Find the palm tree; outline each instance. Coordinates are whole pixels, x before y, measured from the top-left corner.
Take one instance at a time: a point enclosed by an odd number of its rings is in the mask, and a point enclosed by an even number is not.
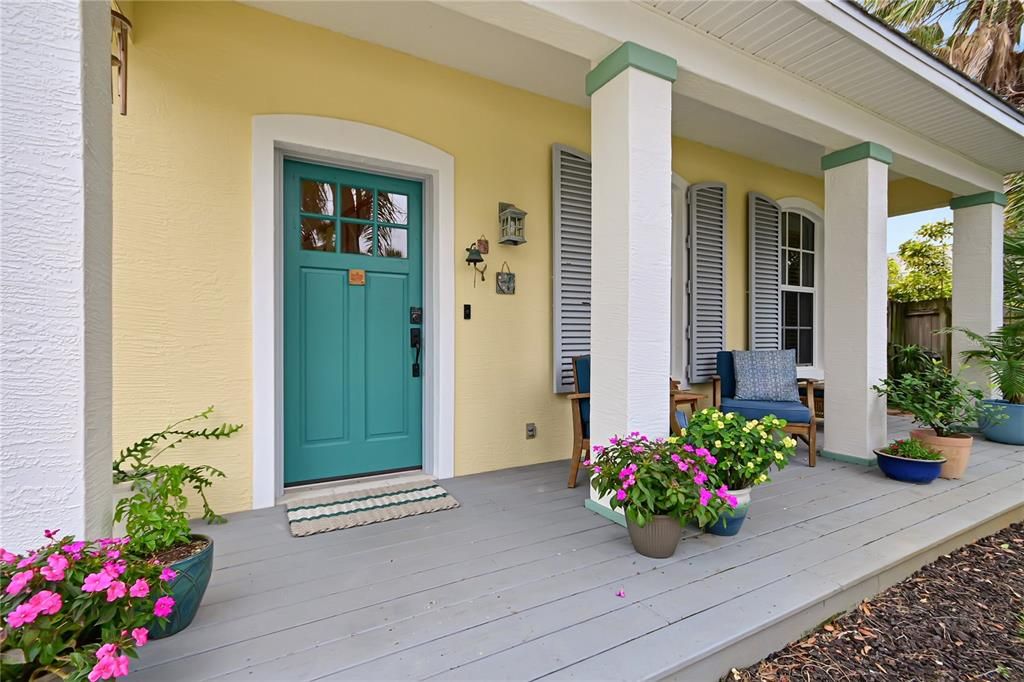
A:
[[[1024,51],[1019,48],[1024,24],[1024,0],[863,0],[865,8],[877,17],[907,35],[910,39],[1018,108],[1024,108]],[[954,18],[952,31],[947,36],[941,21],[951,14]]]

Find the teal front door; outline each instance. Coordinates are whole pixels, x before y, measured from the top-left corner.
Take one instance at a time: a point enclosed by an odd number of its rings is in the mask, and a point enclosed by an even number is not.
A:
[[[421,467],[421,355],[415,345],[421,329],[422,283],[422,184],[412,181],[288,160],[284,163],[284,481],[287,485]]]

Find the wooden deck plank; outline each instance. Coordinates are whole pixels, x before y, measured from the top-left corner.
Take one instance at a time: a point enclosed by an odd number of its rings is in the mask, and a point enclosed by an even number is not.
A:
[[[701,655],[698,645],[679,646],[682,625],[704,627],[711,648],[722,646],[725,635],[709,619],[745,599],[754,600],[799,575],[803,592],[785,593],[780,609],[798,608],[799,597],[839,589],[868,570],[881,570],[930,542],[942,542],[956,523],[978,522],[994,509],[1024,504],[1023,450],[979,441],[966,479],[916,487],[890,481],[872,468],[824,460],[814,470],[796,462],[754,493],[754,506],[741,534],[731,539],[691,534],[672,559],[654,560],[634,554],[622,529],[578,506],[587,495],[584,482],[575,491],[564,488],[565,461],[452,479],[441,483],[464,504],[460,509],[300,539],[289,536],[282,508],[236,515],[231,523],[211,529],[220,557],[209,592],[194,626],[177,636],[147,645],[133,680],[167,680],[224,678],[253,680],[462,678],[515,679],[553,675],[616,679],[611,660],[640,642],[646,672],[665,670]],[[667,667],[659,668],[645,647],[671,631],[677,644],[669,649]]]

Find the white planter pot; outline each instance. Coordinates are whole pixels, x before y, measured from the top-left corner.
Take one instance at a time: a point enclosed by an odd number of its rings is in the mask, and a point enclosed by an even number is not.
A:
[[[738,490],[730,490],[729,493],[737,498],[737,507],[749,505],[751,498],[751,489],[750,487]]]

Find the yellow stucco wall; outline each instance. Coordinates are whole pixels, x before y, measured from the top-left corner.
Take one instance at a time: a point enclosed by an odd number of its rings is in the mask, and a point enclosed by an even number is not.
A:
[[[456,305],[473,304],[473,320],[456,319],[456,473],[461,474],[567,457],[571,428],[565,399],[551,393],[551,326],[550,148],[554,142],[589,149],[589,112],[380,47],[232,3],[145,3],[132,6],[137,32],[130,59],[129,115],[114,120],[114,437],[118,447],[213,402],[221,420],[251,421],[251,202],[250,124],[252,115],[275,113],[311,114],[366,122],[421,139],[454,155],[456,165]],[[718,180],[729,184],[728,342],[741,347],[745,340],[746,191],[754,189],[774,197],[797,196],[822,204],[822,180],[783,170],[678,138],[674,144],[675,169],[689,181]],[[211,500],[221,512],[249,507],[252,445],[248,430],[234,440],[191,447],[174,456],[223,468],[229,477],[215,485]],[[492,278],[474,288],[461,248],[483,233],[492,240],[489,276],[506,260],[517,274],[516,296],[496,296]],[[497,202],[511,201],[529,212],[526,245],[514,248],[496,246]],[[535,421],[539,437],[525,441],[524,424]]]

